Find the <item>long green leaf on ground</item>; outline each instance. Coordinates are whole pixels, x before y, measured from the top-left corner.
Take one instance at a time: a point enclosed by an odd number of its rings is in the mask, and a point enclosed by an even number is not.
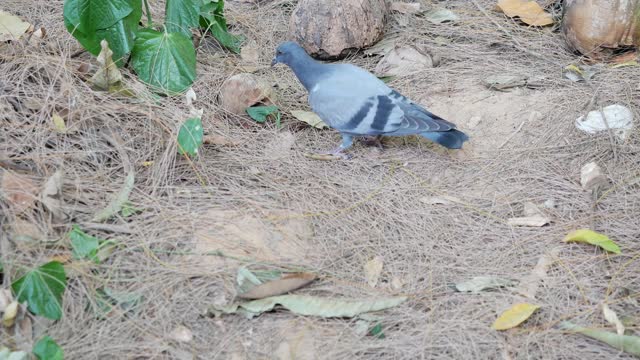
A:
[[[301,315],[307,315],[325,317],[352,317],[364,313],[381,310],[396,306],[408,299],[404,296],[380,299],[334,299],[325,297],[321,297],[302,295],[282,295],[221,307],[215,307],[211,309],[214,314],[230,314],[238,312],[240,310],[250,316],[254,316],[264,312],[272,310],[277,304],[295,313]]]

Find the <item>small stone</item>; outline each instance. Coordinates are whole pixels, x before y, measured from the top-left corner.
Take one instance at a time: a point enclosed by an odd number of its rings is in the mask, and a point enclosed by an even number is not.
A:
[[[594,162],[592,162],[583,166],[581,170],[581,184],[584,190],[589,191],[593,190],[600,186],[608,184],[608,180],[606,176],[598,164]]]

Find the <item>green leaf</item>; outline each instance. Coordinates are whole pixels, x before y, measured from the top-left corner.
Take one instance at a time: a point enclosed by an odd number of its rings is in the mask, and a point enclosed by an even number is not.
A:
[[[307,315],[325,317],[352,317],[364,313],[381,310],[396,306],[408,299],[404,296],[381,299],[365,300],[353,300],[336,299],[312,296],[300,295],[281,295],[242,303],[219,307],[214,305],[210,311],[216,315],[241,312],[251,317],[267,311],[271,311],[276,305],[280,305],[285,308],[299,315]]]
[[[255,106],[246,108],[246,111],[252,119],[259,123],[264,123],[269,116],[275,116],[276,125],[278,128],[282,125],[280,124],[281,116],[280,112],[277,106],[272,105],[270,106]]]
[[[62,348],[49,336],[45,336],[35,344],[33,348],[33,354],[40,360],[63,360],[64,356]]]
[[[190,28],[194,28],[199,26],[199,21],[200,9],[202,0],[167,0],[165,10],[165,27],[168,32],[180,32],[190,37],[191,37]]]
[[[383,332],[382,325],[381,323],[377,323],[369,332],[369,334],[375,337],[380,339],[384,339],[386,337]]]
[[[227,31],[227,27],[226,20],[223,13],[224,9],[224,0],[205,0],[205,1],[200,10],[200,27],[210,30],[214,37],[224,46],[236,53],[240,53],[241,49],[241,45],[244,40],[244,37],[231,34]]]
[[[195,79],[196,73],[196,59],[193,44],[189,37],[181,33],[164,33],[149,29],[142,29],[137,35],[132,55],[132,66],[141,79],[161,92],[173,95],[184,91],[190,87]]]
[[[105,29],[99,29],[93,32],[88,33],[84,33],[77,28],[65,13],[64,22],[67,29],[80,43],[86,50],[92,54],[97,56],[101,49],[100,44],[101,40],[106,39],[110,48],[113,52],[113,60],[119,68],[124,65],[126,58],[133,48],[139,22],[142,16],[142,0],[129,0],[132,7],[133,11],[123,19],[119,20],[113,25]]]
[[[200,118],[190,118],[184,122],[180,129],[178,136],[178,149],[181,154],[187,154],[191,156],[197,155],[199,147],[203,144],[203,126]]]
[[[603,342],[615,348],[636,356],[640,356],[640,336],[620,335],[606,331],[594,329],[591,329],[579,326],[567,321],[560,322],[560,327],[565,330],[573,331]]]
[[[100,263],[96,256],[100,244],[103,240],[92,236],[82,231],[77,225],[73,225],[71,232],[69,233],[69,237],[71,241],[73,257],[77,259],[89,259],[97,263]]]
[[[563,242],[578,242],[587,243],[593,245],[598,246],[607,251],[617,254],[621,253],[620,247],[605,235],[588,229],[580,229],[571,232],[564,237]]]
[[[61,318],[62,314],[62,297],[67,283],[65,271],[63,265],[57,261],[52,261],[32,270],[11,284],[13,290],[20,303],[27,301],[29,310],[34,314],[43,316],[50,319],[57,320]]]
[[[106,29],[133,12],[134,8],[129,0],[66,0],[64,4],[63,11],[64,15],[69,21],[73,25],[81,32],[86,34],[90,34],[100,29]]]

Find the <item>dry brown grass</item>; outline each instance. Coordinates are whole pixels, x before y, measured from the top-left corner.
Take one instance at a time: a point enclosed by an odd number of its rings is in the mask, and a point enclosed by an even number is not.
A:
[[[93,60],[86,54],[71,58],[80,47],[62,26],[62,1],[4,1],[4,8],[48,29],[47,45],[17,47],[14,54],[0,54],[0,159],[44,180],[58,168],[65,170],[64,199],[69,220],[54,223],[40,208],[25,215],[54,242],[29,248],[10,239],[15,215],[6,203],[0,203],[0,220],[3,227],[1,259],[7,269],[3,286],[10,284],[21,266],[33,266],[57,254],[69,252],[65,235],[75,222],[101,237],[116,239],[124,245],[94,271],[76,262],[69,265],[70,279],[64,298],[64,318],[50,326],[48,333],[61,344],[68,359],[119,358],[179,358],[186,353],[202,359],[270,359],[289,333],[311,334],[307,344],[319,359],[375,358],[380,359],[592,359],[631,358],[597,342],[557,330],[556,323],[565,318],[593,328],[607,326],[600,312],[603,301],[638,324],[640,320],[640,259],[639,135],[637,129],[623,144],[611,143],[609,136],[587,136],[574,128],[573,120],[586,111],[617,102],[629,106],[637,117],[640,74],[636,69],[606,69],[589,84],[569,82],[561,77],[561,66],[580,60],[567,51],[560,35],[547,29],[527,28],[491,11],[494,1],[478,1],[489,17],[469,1],[423,2],[426,7],[445,5],[462,17],[457,24],[432,25],[420,17],[410,17],[406,26],[399,25],[395,14],[388,29],[399,34],[403,43],[422,42],[437,50],[443,59],[442,66],[393,81],[389,84],[410,97],[434,107],[472,136],[471,146],[460,156],[412,138],[390,141],[383,152],[355,145],[353,161],[319,162],[303,157],[305,151],[328,148],[339,141],[336,132],[311,129],[286,116],[283,130],[224,113],[215,102],[222,81],[237,72],[236,57],[220,50],[207,40],[198,52],[197,106],[204,108],[205,131],[241,141],[237,147],[205,146],[193,165],[176,154],[175,136],[188,111],[181,99],[122,99],[93,91],[74,71],[79,63]],[[203,315],[210,304],[232,301],[237,262],[197,252],[199,241],[215,249],[216,239],[233,233],[238,239],[222,249],[266,264],[300,266],[319,273],[322,279],[298,292],[339,297],[365,297],[406,294],[411,300],[381,314],[386,339],[356,335],[355,320],[306,318],[279,311],[248,320],[236,315],[215,319]],[[227,14],[238,30],[260,46],[261,77],[278,86],[278,105],[284,110],[307,108],[303,90],[286,67],[267,68],[276,44],[285,39],[291,0],[253,6],[229,4]],[[543,307],[522,327],[502,333],[489,329],[494,317],[522,297],[508,290],[469,295],[454,292],[448,285],[479,275],[494,275],[522,279],[530,273],[540,257],[560,244],[561,248],[533,301]],[[285,254],[264,252],[274,244],[258,245],[250,229],[226,228],[211,217],[226,209],[286,234],[292,216],[313,229],[313,236],[273,236],[284,249],[293,241],[305,250]],[[115,218],[106,229],[89,221],[119,189],[125,178],[123,156],[102,134],[117,135],[136,174],[136,186],[130,199],[145,212],[128,219]],[[515,111],[502,95],[477,86],[484,76],[505,73],[546,76],[542,89],[516,91],[515,99],[535,99],[526,109]],[[144,295],[138,311],[99,320],[87,307],[101,286]],[[624,249],[621,256],[609,256],[590,246],[560,243],[567,231],[586,226],[609,235]],[[558,205],[549,211],[554,223],[542,228],[516,228],[506,225],[507,218],[521,215],[525,200],[540,204],[551,198]],[[580,166],[598,160],[612,181],[612,190],[592,196],[582,190],[579,183]],[[467,129],[470,114],[457,111],[475,100],[481,108],[487,96],[504,109],[505,117],[484,119],[478,129]],[[365,285],[363,266],[374,255],[385,258],[381,282],[375,289]],[[74,132],[64,136],[51,131],[51,111],[71,108],[67,123]],[[418,199],[435,194],[458,196],[460,204],[427,206]],[[169,340],[168,334],[181,323],[194,332],[194,340],[187,344]],[[372,69],[377,59],[355,55],[346,60]],[[500,149],[496,148],[526,119],[525,125]],[[389,287],[394,277],[406,283],[399,291]],[[20,106],[29,98],[41,105],[31,110]],[[542,114],[528,121],[532,109]],[[154,2],[156,12],[161,14],[161,2]],[[198,231],[211,234],[206,242]]]

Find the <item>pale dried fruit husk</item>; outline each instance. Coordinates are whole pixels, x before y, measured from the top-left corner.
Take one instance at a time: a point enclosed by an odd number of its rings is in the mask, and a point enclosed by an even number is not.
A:
[[[289,24],[289,37],[297,42],[312,56],[323,59],[334,59],[344,57],[353,50],[368,47],[378,41],[383,36],[386,19],[387,7],[385,0],[327,0],[323,1],[311,0],[301,0],[292,14]]]
[[[609,57],[618,47],[640,46],[640,0],[566,0],[564,8],[564,18],[562,28],[569,46],[581,53],[594,59],[603,59]]]
[[[396,46],[381,59],[374,71],[377,76],[403,76],[418,72],[431,67],[437,66],[437,60],[431,54],[426,47],[415,45],[408,45],[400,47]]]
[[[235,114],[245,114],[245,109],[258,103],[272,104],[272,99],[275,99],[275,94],[271,87],[263,81],[254,75],[247,73],[243,73],[232,76],[222,84],[220,98],[221,104],[224,109]]]

